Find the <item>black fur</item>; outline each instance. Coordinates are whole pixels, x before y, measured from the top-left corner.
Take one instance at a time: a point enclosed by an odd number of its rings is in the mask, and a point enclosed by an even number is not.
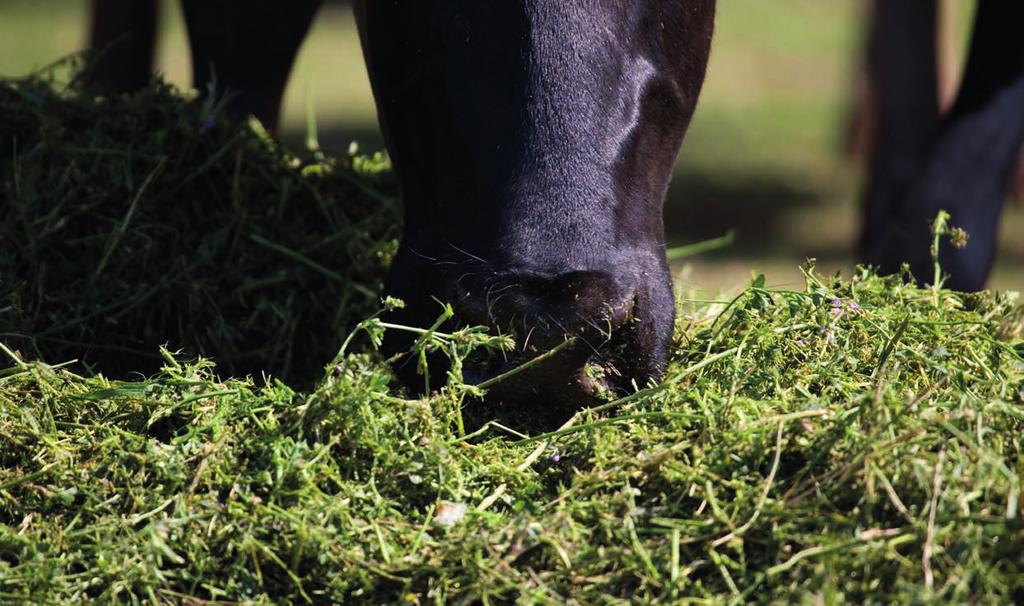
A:
[[[641,383],[662,373],[672,335],[674,306],[664,248],[662,205],[673,164],[701,88],[712,31],[714,2],[681,0],[639,3],[592,0],[574,2],[449,0],[442,2],[383,2],[371,0],[355,3],[384,134],[403,188],[407,218],[404,238],[387,289],[410,304],[397,320],[427,326],[440,312],[434,298],[453,301],[466,320],[505,325],[521,318],[520,335],[532,334],[533,344],[544,344],[612,322],[607,333],[623,332],[620,350],[608,369]],[[535,398],[580,389],[576,375],[590,354],[601,354],[605,339],[592,334],[557,376],[531,377]],[[576,277],[577,286],[566,294],[571,303],[555,304],[549,300]],[[388,345],[397,350],[408,343],[397,338]]]

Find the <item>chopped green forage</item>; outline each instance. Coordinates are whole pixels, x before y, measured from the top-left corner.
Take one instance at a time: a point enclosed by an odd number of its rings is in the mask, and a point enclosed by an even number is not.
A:
[[[531,410],[518,417],[481,405],[475,396],[518,372],[514,369],[473,386],[464,384],[461,362],[474,353],[500,355],[515,344],[479,329],[410,329],[372,319],[380,277],[393,249],[395,207],[376,187],[388,183],[377,160],[327,160],[303,167],[247,129],[212,121],[161,85],[124,100],[94,100],[23,82],[0,85],[0,167],[5,188],[0,231],[0,581],[0,603],[502,604],[507,603],[1021,603],[1024,599],[1024,530],[1020,474],[1024,473],[1024,316],[1015,295],[926,289],[861,269],[850,279],[825,278],[806,265],[804,290],[768,290],[762,275],[730,302],[689,302],[676,321],[677,343],[664,379],[545,427]],[[396,390],[390,368],[373,347],[388,330],[415,330],[417,348],[449,357],[447,386],[420,400]],[[116,380],[59,362],[80,343],[109,343],[125,372],[163,366],[145,379]],[[145,345],[173,338],[171,347],[207,345],[212,334],[238,348],[211,352],[229,367]],[[277,378],[289,370],[321,368],[308,388]],[[258,379],[221,378],[258,363],[274,371]],[[615,368],[595,364],[585,370],[597,387]],[[333,333],[310,331],[330,321]]]

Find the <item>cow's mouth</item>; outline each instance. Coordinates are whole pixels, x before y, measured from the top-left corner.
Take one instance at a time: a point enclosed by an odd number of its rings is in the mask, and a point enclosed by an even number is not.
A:
[[[616,329],[607,333],[591,330],[544,339],[538,344],[528,344],[511,352],[489,351],[474,352],[463,364],[463,379],[467,384],[486,387],[483,402],[489,406],[514,407],[526,410],[560,410],[568,413],[625,395],[629,391],[638,375],[651,374],[648,369],[634,368],[628,361],[642,359],[632,326],[637,321],[627,314],[632,308],[631,304],[622,321],[616,321]]]

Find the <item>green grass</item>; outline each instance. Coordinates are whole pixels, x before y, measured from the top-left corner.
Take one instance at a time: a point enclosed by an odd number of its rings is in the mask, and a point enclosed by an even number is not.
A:
[[[457,431],[456,417],[474,405],[458,382],[432,398],[410,400],[389,388],[390,373],[374,354],[341,354],[312,392],[297,393],[278,381],[217,380],[212,363],[168,360],[162,372],[143,381],[116,382],[14,357],[0,373],[0,597],[44,603],[76,600],[361,603],[539,602],[702,601],[1007,603],[1022,598],[1024,578],[1020,556],[1022,384],[1020,317],[1006,297],[924,291],[865,273],[848,283],[808,276],[806,290],[778,292],[752,286],[725,307],[699,305],[679,319],[678,350],[663,382],[596,409],[580,411],[553,433],[487,423],[468,436]]]
[[[536,402],[537,411],[484,408],[454,368],[446,388],[422,398],[401,391],[374,346],[386,327],[369,315],[373,302],[343,293],[379,288],[394,228],[384,163],[358,158],[296,160],[252,125],[206,124],[210,110],[159,85],[135,97],[104,101],[32,81],[4,84],[2,138],[15,144],[0,151],[5,246],[0,252],[0,559],[0,603],[566,603],[1007,603],[1024,600],[1020,475],[1024,472],[1024,315],[1014,295],[945,292],[859,271],[846,281],[804,268],[798,287],[769,290],[759,275],[737,296],[711,300],[681,293],[674,351],[665,379],[595,408],[578,410],[572,402]],[[220,365],[134,340],[147,332],[229,363],[238,334],[261,334],[246,362],[262,370],[280,364],[282,350],[316,378],[308,389],[254,369],[249,379]],[[420,345],[462,360],[474,349],[501,347],[504,341],[468,330],[424,335]],[[117,379],[101,372],[107,365],[148,367],[144,346],[163,368]],[[71,321],[75,335],[42,355],[34,348]],[[552,428],[524,419],[546,417],[557,404],[566,412]]]

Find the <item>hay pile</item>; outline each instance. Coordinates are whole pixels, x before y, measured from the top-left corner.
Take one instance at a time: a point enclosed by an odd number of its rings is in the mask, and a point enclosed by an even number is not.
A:
[[[299,376],[335,355],[338,337],[354,315],[369,313],[397,228],[384,177],[350,159],[300,167],[250,129],[207,125],[205,112],[159,85],[134,98],[99,102],[25,82],[0,89],[7,146],[1,159],[4,188],[0,357],[0,603],[423,603],[1024,603],[1022,476],[1024,472],[1024,324],[1015,297],[988,293],[969,295],[920,288],[863,271],[848,281],[821,278],[808,269],[804,290],[770,291],[761,277],[732,301],[683,301],[676,350],[663,383],[575,415],[556,432],[486,421],[464,431],[463,415],[483,416],[454,372],[446,389],[415,401],[390,391],[391,372],[374,352],[341,351],[313,390],[299,392],[273,379],[223,379],[209,361],[186,361],[154,347],[163,341],[211,353],[232,372],[273,367]],[[152,378],[118,381],[43,362],[81,356],[127,373],[153,354],[164,368]],[[419,346],[438,345],[457,361],[497,342],[469,329],[450,335],[424,334]],[[374,342],[387,327],[372,319],[358,325]]]
[[[280,384],[217,380],[209,364],[168,360],[164,372],[147,381],[113,382],[6,356],[0,372],[0,601],[195,603],[437,604],[682,602],[869,603],[1020,603],[1024,598],[1020,476],[1024,469],[1024,374],[1020,317],[1007,297],[938,294],[862,273],[850,283],[809,278],[807,290],[774,292],[755,285],[726,305],[702,305],[680,321],[680,347],[663,384],[576,416],[562,430],[524,437],[525,427],[490,424],[464,436],[457,421],[469,390],[456,384],[426,400],[403,400],[388,391],[389,370],[371,355],[342,355],[313,393],[297,393]]]
[[[62,88],[40,79],[0,82],[0,291],[0,338],[27,356],[54,361],[78,359],[85,368],[117,376],[157,371],[162,362],[157,352],[160,345],[215,359],[221,372],[236,375],[266,372],[298,385],[311,385],[353,325],[378,307],[377,295],[400,228],[396,190],[382,159],[353,158],[301,162],[271,142],[257,127],[225,122],[215,109],[183,97],[159,81],[137,95],[96,100],[74,84]]]

